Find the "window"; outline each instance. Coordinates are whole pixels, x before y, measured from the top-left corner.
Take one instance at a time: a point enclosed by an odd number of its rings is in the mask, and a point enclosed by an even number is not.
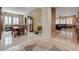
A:
[[[65,18],[61,19],[56,19],[56,24],[73,24],[73,19],[71,18]]]
[[[17,17],[13,17],[13,24],[19,24],[19,18]]]
[[[56,24],[59,24],[59,19],[56,19]]]
[[[8,24],[9,20],[8,22],[8,17],[5,17],[5,24]]]
[[[10,22],[8,22],[11,26],[12,22],[12,21],[11,17],[8,17],[8,21]]]
[[[19,24],[19,17],[11,17],[5,16],[5,25],[12,25]]]
[[[61,19],[61,24],[65,24],[65,19]]]
[[[70,19],[67,19],[67,24],[72,24],[73,20],[72,22],[72,19],[68,18]]]
[[[5,25],[11,25],[12,24],[12,20],[11,22],[12,18],[11,17],[7,17],[6,15],[5,20]]]

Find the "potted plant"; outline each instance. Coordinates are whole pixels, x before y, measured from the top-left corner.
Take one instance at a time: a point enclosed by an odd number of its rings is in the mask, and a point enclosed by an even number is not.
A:
[[[35,31],[35,34],[38,34],[38,31]]]
[[[40,34],[42,31],[42,26],[38,26],[37,29],[37,30]]]
[[[35,34],[38,34],[42,32],[42,26],[37,26],[37,32],[36,30]]]

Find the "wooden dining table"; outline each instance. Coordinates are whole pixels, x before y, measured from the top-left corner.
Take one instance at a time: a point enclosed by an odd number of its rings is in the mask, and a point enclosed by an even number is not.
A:
[[[14,35],[14,37],[22,35],[25,33],[25,27],[23,26],[13,26],[12,29],[12,35]]]

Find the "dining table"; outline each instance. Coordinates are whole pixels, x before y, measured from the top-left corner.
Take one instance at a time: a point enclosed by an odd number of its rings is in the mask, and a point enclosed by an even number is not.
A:
[[[14,26],[13,28],[12,26],[12,35],[14,35],[14,37],[18,36],[23,35],[25,31],[25,27],[18,26]]]

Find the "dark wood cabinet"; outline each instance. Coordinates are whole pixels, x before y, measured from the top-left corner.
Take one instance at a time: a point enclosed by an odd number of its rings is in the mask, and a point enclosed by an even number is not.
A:
[[[75,32],[77,36],[77,40],[79,43],[79,29],[77,28],[75,28]]]
[[[2,20],[3,22],[2,15],[2,11],[1,10],[2,8],[0,6],[0,38],[1,40],[1,36],[3,31],[3,23]]]
[[[79,12],[77,12],[76,19],[75,30],[76,36],[77,34],[77,40],[79,43]]]

